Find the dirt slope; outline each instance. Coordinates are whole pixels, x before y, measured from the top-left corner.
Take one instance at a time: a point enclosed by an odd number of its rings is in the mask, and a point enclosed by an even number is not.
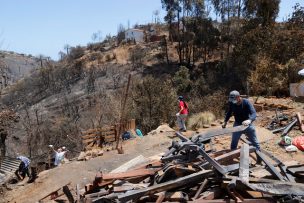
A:
[[[124,142],[123,148],[124,150],[124,154],[119,154],[115,151],[105,152],[102,157],[95,158],[85,162],[71,162],[54,169],[40,173],[38,178],[34,184],[25,184],[20,186],[16,185],[10,186],[12,190],[7,192],[4,198],[0,202],[33,202],[37,201],[44,196],[70,182],[73,189],[77,183],[82,184],[92,182],[93,179],[98,171],[108,172],[141,154],[146,157],[152,156],[166,151],[171,144],[172,139],[177,139],[174,135],[174,131],[167,129],[168,132],[162,132],[162,129],[158,128],[142,138],[138,138]],[[280,139],[280,134],[273,134],[262,126],[264,126],[266,121],[270,122],[274,112],[272,111],[264,111],[258,113],[258,118],[256,122],[256,126],[258,138],[260,140],[262,148],[270,152],[282,161],[285,162],[296,161],[304,165],[304,152],[299,151],[291,153],[285,151],[285,149],[277,144]],[[229,149],[231,140],[231,134],[214,138],[213,142],[216,150]],[[303,135],[296,125],[289,134],[292,137]],[[293,110],[290,116],[292,116],[298,111],[303,115],[303,106],[300,106]],[[189,131],[184,134],[188,137],[190,137],[198,132],[193,131]],[[212,128],[221,128],[220,123],[217,123],[217,126]],[[205,131],[209,129],[198,129],[199,132]],[[241,140],[238,145],[241,146],[242,142]]]
[[[4,197],[0,202],[5,202],[30,203],[35,202],[55,190],[70,182],[72,183],[72,187],[73,189],[78,182],[80,184],[92,182],[97,172],[98,171],[109,172],[117,167],[141,154],[146,157],[153,156],[165,151],[171,143],[171,139],[166,135],[171,135],[172,137],[173,132],[161,133],[154,135],[145,136],[144,138],[137,138],[133,140],[130,140],[124,143],[124,154],[118,154],[116,150],[107,152],[105,152],[103,156],[95,158],[85,162],[78,162],[76,161],[68,163],[56,168],[40,173],[38,178],[34,184],[26,184],[18,186],[16,185],[12,186],[12,190],[7,192]]]

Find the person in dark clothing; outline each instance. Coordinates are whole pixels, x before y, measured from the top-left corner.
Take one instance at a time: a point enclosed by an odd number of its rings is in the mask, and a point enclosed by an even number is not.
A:
[[[19,179],[23,180],[27,174],[28,177],[30,177],[29,169],[30,161],[27,157],[23,156],[18,156],[17,159],[19,159],[21,162],[18,169],[15,172],[15,173],[18,178]],[[20,176],[21,174],[21,178]]]
[[[253,124],[253,120],[254,122],[256,118],[256,111],[252,104],[246,99],[240,97],[240,93],[235,90],[230,92],[229,97],[229,108],[226,114],[225,118],[224,123],[222,126],[224,129],[226,126],[228,121],[232,115],[234,115],[235,121],[233,127],[242,125],[247,126],[249,127],[244,130],[245,131],[232,133],[231,150],[235,150],[237,147],[240,138],[243,133],[246,134],[253,146],[258,150],[260,150],[260,147],[259,142],[257,138],[255,127]]]

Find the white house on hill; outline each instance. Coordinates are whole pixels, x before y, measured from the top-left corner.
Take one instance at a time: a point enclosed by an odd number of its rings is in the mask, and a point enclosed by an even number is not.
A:
[[[128,40],[135,40],[136,43],[140,43],[144,41],[144,31],[139,29],[129,29],[125,31],[125,39]]]

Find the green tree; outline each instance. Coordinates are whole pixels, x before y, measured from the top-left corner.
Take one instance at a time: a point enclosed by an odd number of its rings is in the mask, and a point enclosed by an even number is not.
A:
[[[288,20],[288,24],[290,28],[295,29],[299,28],[300,29],[304,29],[304,7],[300,6],[300,4],[298,3],[292,8],[294,9],[292,14],[290,18]]]
[[[252,19],[254,18],[258,20],[258,22],[262,24],[263,26],[267,26],[272,25],[275,21],[277,15],[278,17],[280,0],[244,0],[244,13],[247,18]]]
[[[183,66],[181,66],[179,70],[179,71],[176,72],[173,78],[173,83],[176,89],[178,94],[181,95],[185,95],[190,91],[192,82],[191,83],[189,69],[187,67]]]
[[[125,28],[121,23],[118,27],[117,32],[117,43],[120,44],[125,38],[125,33],[126,29]]]
[[[141,82],[137,81],[134,86],[132,95],[134,107],[134,116],[141,126],[144,133],[146,133],[159,126],[163,122],[171,124],[175,121],[175,116],[177,97],[171,82],[170,80],[158,79],[151,77],[145,77]]]
[[[218,29],[217,29],[213,26],[211,18],[193,18],[187,22],[187,30],[192,30],[195,34],[193,50],[193,64],[198,58],[203,57],[204,64],[205,63],[207,62],[208,56],[218,45],[220,38],[220,33]]]

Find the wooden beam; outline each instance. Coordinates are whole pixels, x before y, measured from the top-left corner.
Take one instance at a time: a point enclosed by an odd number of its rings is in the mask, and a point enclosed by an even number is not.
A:
[[[118,196],[118,200],[122,202],[126,202],[127,201],[136,199],[143,196],[160,192],[166,191],[177,188],[187,185],[191,184],[195,184],[202,181],[204,178],[208,177],[213,174],[213,170],[204,170],[181,178],[163,183],[151,186],[151,187],[134,191],[121,195]]]
[[[222,166],[215,160],[208,155],[203,149],[199,148],[199,150],[198,148],[199,152],[204,158],[205,159],[218,171],[222,174],[224,175],[228,172],[227,169]]]
[[[285,180],[283,176],[281,175],[279,171],[277,171],[275,167],[266,159],[266,157],[261,151],[257,150],[256,149],[256,154],[260,157],[267,166],[267,169],[268,167],[270,173],[280,180],[283,181]]]
[[[297,116],[298,124],[301,130],[301,132],[304,132],[304,126],[302,122],[302,118],[300,113],[298,111],[296,115]]]
[[[304,196],[304,184],[302,183],[298,183],[288,182],[270,179],[258,178],[249,178],[249,182],[243,182],[239,179],[235,176],[231,176],[227,175],[224,179],[231,180],[235,178],[237,178],[237,181],[239,181],[253,190],[258,191],[269,194],[278,195],[297,195]]]
[[[199,134],[195,135],[191,138],[191,141],[196,142],[199,140],[202,141],[209,139],[213,137],[214,137],[226,134],[231,134],[229,133],[244,131],[249,126],[244,126],[243,125],[239,126],[233,127],[221,129],[216,129],[208,130],[207,132],[203,132]]]
[[[166,196],[166,191],[159,193],[159,195],[156,201],[156,203],[162,203],[164,200]]]
[[[289,184],[289,182],[275,183],[276,184],[270,183],[246,183],[242,182],[246,185],[252,189],[256,191],[259,191],[267,194],[276,195],[295,195],[304,196],[304,184],[300,184],[294,185]]]
[[[123,179],[127,178],[138,177],[145,176],[154,175],[156,171],[160,170],[158,169],[140,169],[136,170],[133,170],[125,172],[117,173],[113,173],[103,174],[102,176],[102,180],[104,181],[116,179]]]
[[[249,145],[245,143],[244,143],[241,148],[240,157],[240,161],[239,176],[242,181],[248,182],[249,176]]]
[[[226,161],[231,160],[235,158],[239,158],[241,149],[236,149],[238,150],[234,150],[222,155],[218,156],[215,158],[213,159],[216,161],[220,163],[222,163]],[[251,146],[249,148],[249,152],[251,153],[255,151],[255,147]],[[210,165],[210,163],[206,162],[200,166],[203,167]]]
[[[70,203],[74,203],[74,198],[68,186],[66,185],[64,186],[63,187],[63,191],[66,196],[67,196],[68,200]]]
[[[216,199],[220,197],[223,197],[224,195],[224,191],[223,189],[219,187],[214,187],[216,188],[212,188],[207,190],[201,194],[199,199],[210,200]]]
[[[86,193],[85,198],[92,198],[90,199],[95,198],[96,198],[106,195],[110,194],[109,193],[109,191],[104,189],[101,189],[101,191],[95,193],[87,194]]]
[[[76,188],[77,202],[80,202],[80,188],[79,190],[80,187],[78,183],[76,186]]]
[[[138,166],[136,165],[142,164],[149,161],[150,160],[142,155],[140,155],[127,162],[115,169],[110,172],[112,173],[125,172],[133,167]]]
[[[63,188],[63,187],[71,184],[71,182],[68,183],[62,186],[57,189],[46,195],[38,201],[41,201],[51,195],[55,193],[58,193],[59,190]]]
[[[188,201],[188,203],[235,203],[235,200],[231,199],[219,199],[213,200],[197,199],[199,200],[192,201]],[[244,203],[273,203],[273,201],[272,200],[262,199],[245,199],[241,202]]]
[[[193,199],[197,199],[201,193],[206,187],[206,186],[208,183],[209,182],[208,179],[205,179],[197,191],[194,197],[193,198]]]

